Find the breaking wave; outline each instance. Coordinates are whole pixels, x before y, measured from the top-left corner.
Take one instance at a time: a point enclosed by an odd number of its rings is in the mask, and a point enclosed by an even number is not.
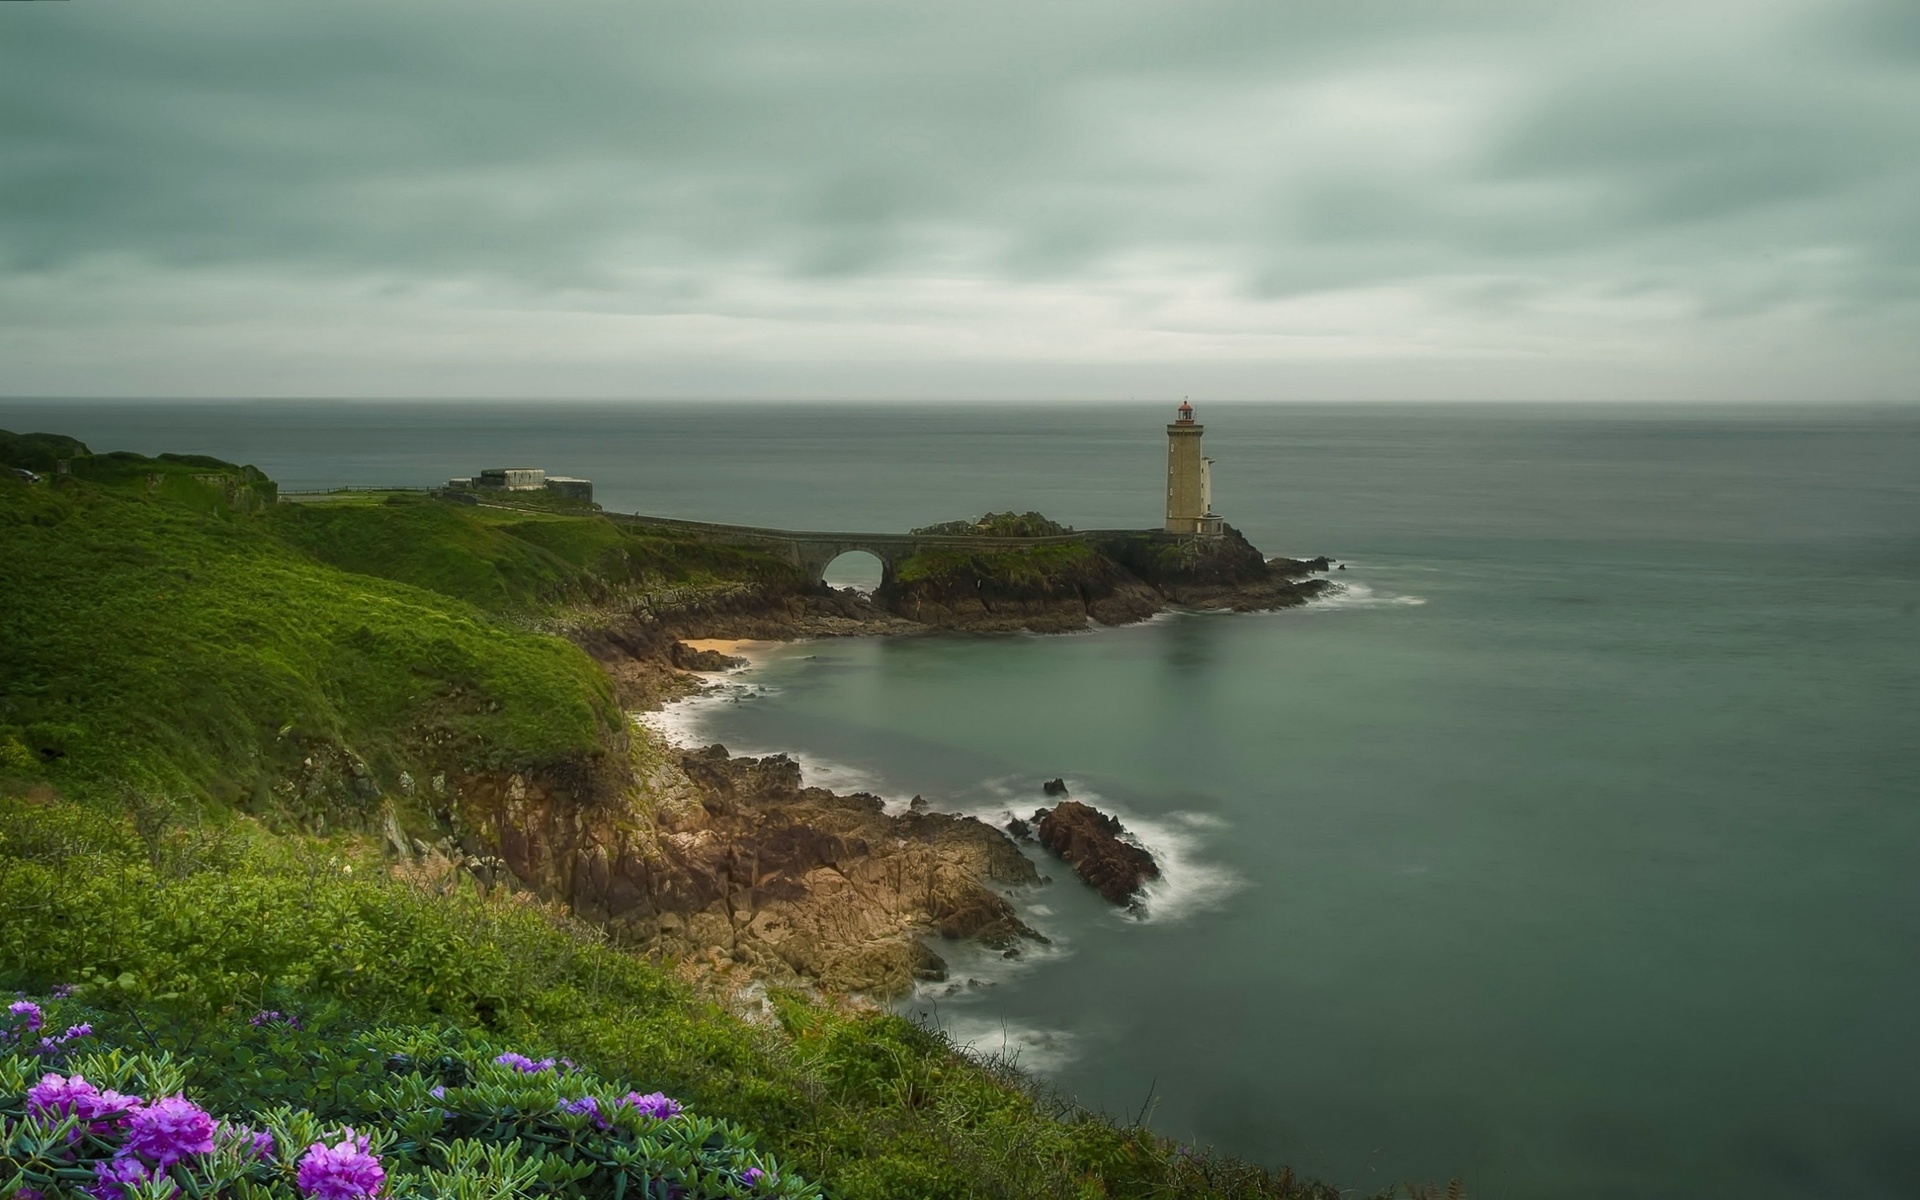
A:
[[[1420,606],[1428,602],[1419,596],[1378,592],[1368,584],[1357,582],[1343,582],[1333,591],[1309,601],[1306,611],[1405,606]]]

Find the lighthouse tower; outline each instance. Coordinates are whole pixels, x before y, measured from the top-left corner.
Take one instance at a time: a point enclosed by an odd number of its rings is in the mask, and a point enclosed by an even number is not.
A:
[[[1167,426],[1168,449],[1166,530],[1175,533],[1213,535],[1221,533],[1222,519],[1212,512],[1211,460],[1202,454],[1203,426],[1194,422],[1192,405],[1184,400],[1179,407],[1177,420]]]

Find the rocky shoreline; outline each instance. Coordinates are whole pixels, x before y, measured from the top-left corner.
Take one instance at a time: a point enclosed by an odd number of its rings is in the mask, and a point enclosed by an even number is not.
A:
[[[946,964],[926,939],[970,939],[1011,956],[1044,937],[1022,921],[1001,889],[1035,885],[1042,877],[1008,832],[972,818],[921,810],[889,815],[878,797],[804,786],[799,765],[785,756],[735,758],[722,746],[680,747],[640,737],[631,782],[608,778],[588,787],[559,775],[472,776],[458,782],[458,825],[469,853],[492,853],[518,883],[604,929],[619,942],[729,977],[887,999],[945,975]],[[1138,621],[1175,608],[1251,611],[1297,606],[1330,588],[1327,560],[1268,560],[1231,529],[1209,542],[1120,537],[1035,568],[1000,554],[950,556],[866,595],[784,580],[664,597],[566,632],[606,670],[628,711],[651,711],[714,686],[697,675],[741,665],[727,653],[687,645],[705,639],[793,640],[825,636],[903,636],[948,631],[1068,631]],[[1063,800],[1025,829],[1113,904],[1134,905],[1159,866],[1112,818],[1076,801]],[[1046,794],[1064,795],[1065,783],[1053,780]]]
[[[788,757],[738,758],[716,745],[697,749],[671,748],[644,767],[640,791],[646,800],[582,808],[566,791],[523,776],[460,779],[461,824],[478,844],[491,848],[516,880],[627,945],[675,959],[707,958],[719,967],[737,966],[764,982],[886,997],[902,994],[917,980],[945,978],[945,963],[921,937],[968,938],[1015,955],[1023,943],[1043,941],[997,889],[1041,882],[1032,863],[1003,832],[971,817],[923,812],[889,815],[877,796],[804,786],[799,765]]]

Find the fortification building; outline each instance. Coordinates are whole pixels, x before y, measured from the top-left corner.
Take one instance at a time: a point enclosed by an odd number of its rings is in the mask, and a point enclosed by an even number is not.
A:
[[[1168,449],[1166,528],[1170,532],[1209,536],[1220,535],[1224,520],[1212,511],[1211,460],[1202,453],[1203,426],[1194,421],[1192,405],[1183,399],[1176,421],[1167,425]]]

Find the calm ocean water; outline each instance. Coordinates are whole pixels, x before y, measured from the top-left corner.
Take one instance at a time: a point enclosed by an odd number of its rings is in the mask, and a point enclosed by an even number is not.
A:
[[[1476,1197],[1913,1197],[1920,1191],[1920,589],[1920,410],[1202,406],[1220,509],[1268,553],[1329,554],[1349,562],[1345,595],[1300,611],[1263,616],[1187,615],[1090,635],[823,642],[791,647],[737,680],[736,696],[673,714],[680,727],[741,751],[794,750],[817,781],[991,815],[1031,810],[1054,774],[1140,831],[1169,869],[1143,920],[1115,914],[1062,871],[1020,902],[1055,945],[1014,963],[953,952],[956,985],[917,996],[914,1007],[986,1049],[1007,1049],[1095,1108],[1150,1115],[1156,1129],[1360,1188],[1462,1174]],[[796,527],[896,529],[998,508],[1033,509],[1084,527],[1155,523],[1167,407],[890,407],[0,404],[0,427],[72,432],[98,449],[199,451],[259,464],[289,487],[428,482],[511,461],[593,478],[607,507]]]

